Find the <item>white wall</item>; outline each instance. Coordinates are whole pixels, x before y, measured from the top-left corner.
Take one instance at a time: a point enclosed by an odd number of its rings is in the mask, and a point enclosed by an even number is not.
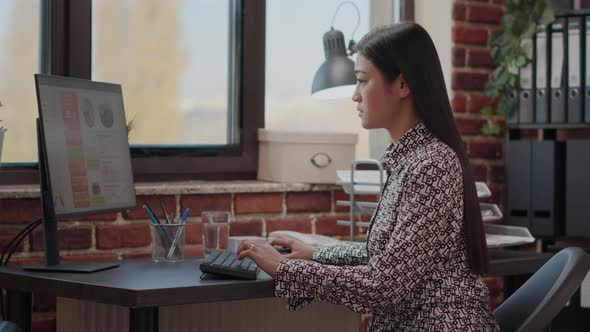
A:
[[[285,36],[267,36],[267,68],[266,127],[270,129],[355,132],[360,136],[356,151],[356,159],[380,158],[390,141],[388,133],[384,130],[363,130],[354,110],[354,102],[349,98],[333,101],[318,101],[309,97],[309,89],[316,69],[323,60],[323,51],[321,47],[321,36],[325,30],[314,27],[328,24],[339,1],[332,0],[333,4],[326,6],[321,13],[316,13],[318,24],[314,25],[313,31],[305,31],[309,35],[303,35],[303,29],[293,29],[294,36],[290,38]],[[452,0],[415,0],[415,20],[427,29],[433,39],[443,66],[443,71],[448,90],[450,88],[451,70],[451,48]],[[353,0],[360,6],[362,23],[366,32],[368,15],[370,27],[393,23],[395,0]],[[285,81],[275,72],[287,67],[278,60],[285,59],[292,62],[293,56],[300,59],[290,66],[297,72],[286,77],[304,77],[301,92],[279,93],[271,93],[269,86]],[[280,0],[275,0],[266,8],[270,16],[266,26],[280,26],[286,24],[283,13],[285,7]],[[344,6],[335,24],[348,38],[356,19],[354,10]],[[296,42],[303,44],[303,40],[313,46],[313,51],[300,53]],[[287,52],[288,56],[273,53],[268,50]],[[364,33],[359,30],[355,36],[356,40],[360,39]],[[272,19],[282,19],[277,23]],[[301,13],[301,18],[308,14]],[[306,0],[305,4],[313,1]],[[300,5],[293,5],[296,9]],[[285,31],[279,29],[283,35]],[[295,47],[293,51],[288,47]],[[279,46],[275,43],[284,43]]]
[[[452,50],[452,8],[453,0],[415,0],[415,21],[424,27],[428,32],[433,40],[439,56],[445,79],[445,83],[450,97],[451,85],[451,74],[452,64],[451,60]]]
[[[452,23],[452,6],[453,0],[415,0],[415,4],[414,21],[423,26],[428,32],[433,40],[439,56],[448,93],[450,96],[451,86],[451,73],[452,65],[451,61],[452,51],[452,37],[451,33]],[[381,25],[393,22],[393,17],[392,13],[394,0],[385,1],[379,0],[371,3],[371,27],[375,27]],[[384,150],[391,142],[389,135],[384,129],[379,129],[375,130],[370,130],[369,139],[369,158],[379,159],[382,155]]]

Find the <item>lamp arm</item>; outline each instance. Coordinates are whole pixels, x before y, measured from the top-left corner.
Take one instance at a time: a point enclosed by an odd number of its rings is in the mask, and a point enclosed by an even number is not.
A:
[[[353,42],[354,35],[360,23],[360,12],[358,7],[354,2],[350,1],[343,1],[337,8],[333,16],[331,24],[331,28],[333,28],[335,18],[336,18],[338,12],[343,5],[348,4],[352,5],[355,9],[357,14],[357,21],[355,27],[352,32],[350,41],[349,48],[350,55],[354,53],[352,49],[353,44],[354,46],[354,40]]]

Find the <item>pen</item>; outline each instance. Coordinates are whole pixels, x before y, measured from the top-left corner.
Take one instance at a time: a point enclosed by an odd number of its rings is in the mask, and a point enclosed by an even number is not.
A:
[[[186,208],[186,209],[181,217],[179,221],[179,223],[182,223],[183,224],[187,218],[189,214],[190,210],[190,208]]]
[[[177,224],[182,226],[177,230],[167,256],[168,259],[171,259],[172,255],[176,249],[177,245],[178,244],[176,244],[179,238],[182,234],[184,228],[183,225],[184,225],[188,216],[190,210],[191,209],[187,208]]]
[[[159,227],[160,223],[159,222],[152,212],[148,205],[146,204],[147,205],[143,205],[143,208],[146,212],[149,218],[151,219],[152,223],[156,229],[156,230],[164,242],[169,243],[169,239],[166,235],[164,231]]]
[[[159,223],[151,211],[151,210],[147,205],[143,205],[143,208],[148,216],[151,220],[153,225],[158,225]]]
[[[147,208],[150,212],[154,220],[159,224],[161,224],[160,220],[157,218],[155,214],[153,209],[151,207],[149,203],[150,202],[146,202],[144,206],[144,208],[147,207]]]
[[[163,212],[165,220],[166,220],[167,224],[170,224],[170,220],[164,205],[161,201],[160,203],[160,206]]]

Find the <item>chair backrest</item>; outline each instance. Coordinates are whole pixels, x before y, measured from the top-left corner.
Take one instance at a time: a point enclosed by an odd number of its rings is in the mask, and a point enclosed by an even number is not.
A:
[[[4,321],[0,321],[0,332],[20,332],[21,330],[14,324],[10,322]]]
[[[548,261],[513,294],[496,309],[493,313],[499,324],[501,332],[512,331],[541,331],[547,327],[573,295],[580,286],[590,268],[590,255],[580,248],[572,247],[561,250]]]

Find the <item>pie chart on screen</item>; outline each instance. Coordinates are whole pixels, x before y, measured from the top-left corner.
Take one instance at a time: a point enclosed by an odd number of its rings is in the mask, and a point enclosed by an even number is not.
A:
[[[100,120],[103,126],[107,128],[111,128],[113,124],[114,120],[114,115],[110,105],[106,104],[101,104],[100,107]]]
[[[88,98],[85,98],[83,104],[83,115],[86,125],[90,128],[94,127],[95,123],[95,114],[94,109],[92,104]]]

